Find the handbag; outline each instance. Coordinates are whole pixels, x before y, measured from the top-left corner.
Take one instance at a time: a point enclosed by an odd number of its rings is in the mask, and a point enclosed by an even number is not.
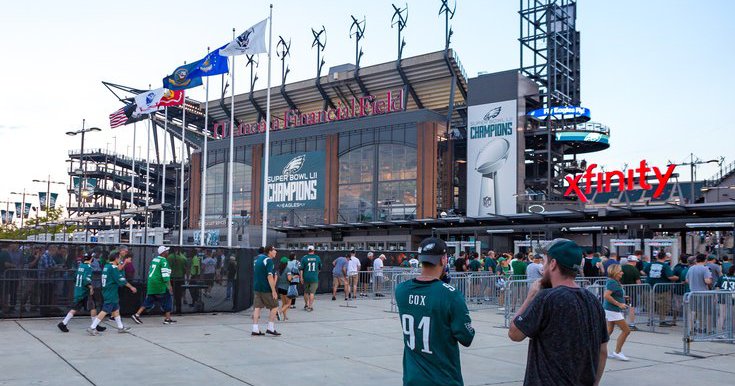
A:
[[[291,284],[288,289],[287,292],[287,296],[288,298],[295,299],[298,295],[298,290],[296,285],[295,284]]]

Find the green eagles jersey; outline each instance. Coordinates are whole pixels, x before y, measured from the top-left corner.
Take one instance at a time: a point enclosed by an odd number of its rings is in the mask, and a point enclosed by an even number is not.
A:
[[[274,265],[273,260],[262,254],[256,258],[254,265],[254,273],[253,290],[256,292],[265,292],[270,293],[271,289],[270,285],[268,281],[268,276],[273,275]]]
[[[171,274],[171,270],[169,267],[167,259],[161,256],[158,256],[151,261],[147,282],[147,295],[163,294],[168,291],[167,283],[169,283]]]
[[[403,375],[403,385],[463,385],[458,342],[465,346],[470,346],[475,334],[463,295],[453,287],[439,280],[421,281],[415,279],[398,284],[395,294],[404,336]]]
[[[303,279],[305,283],[315,283],[319,281],[318,274],[322,267],[320,256],[308,254],[303,256],[301,260],[301,268],[304,272]]]
[[[127,284],[125,277],[123,272],[119,270],[117,266],[107,262],[102,272],[101,281],[103,289],[103,293],[104,303],[119,303],[119,299],[118,288]]]
[[[721,276],[718,280],[717,287],[721,289],[721,290],[730,291],[735,291],[735,276]]]
[[[663,283],[668,283],[672,282],[667,278],[673,276],[674,276],[670,266],[668,264],[660,262],[654,262],[644,268],[644,272],[648,275],[646,282],[652,286],[656,284]]]
[[[478,259],[474,259],[470,261],[469,266],[469,270],[472,271],[480,271],[482,266],[482,265]]]
[[[74,291],[74,301],[75,303],[82,299],[89,294],[89,287],[92,281],[92,269],[90,265],[86,263],[81,263],[76,271]]]

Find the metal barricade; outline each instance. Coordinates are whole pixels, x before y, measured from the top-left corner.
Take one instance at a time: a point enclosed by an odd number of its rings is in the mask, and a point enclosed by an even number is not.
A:
[[[642,326],[646,326],[650,327],[652,324],[650,321],[650,313],[653,308],[652,299],[652,287],[647,284],[628,284],[622,286],[624,290],[626,298],[626,302],[630,307],[626,310],[627,320],[631,328],[638,329],[637,324],[638,322]]]
[[[506,282],[504,290],[504,303],[500,309],[500,310],[504,311],[504,327],[508,328],[510,324],[511,319],[522,305],[528,294],[529,289],[534,280],[512,280]]]
[[[682,302],[686,287],[686,283],[659,283],[652,286],[650,304],[653,306],[649,308],[649,326],[651,331],[655,332],[657,326],[664,327],[676,326],[682,314]]]
[[[594,284],[586,287],[585,288],[593,294],[594,294],[597,299],[602,303],[604,300],[605,285]]]
[[[683,297],[684,324],[683,339],[683,355],[691,355],[691,342],[724,342],[735,343],[735,292],[729,291],[697,291],[686,293]]]
[[[414,279],[420,275],[420,271],[406,271],[408,272],[395,273],[392,277],[392,288],[390,292],[391,293],[389,309],[388,312],[398,313],[397,305],[395,297],[395,292],[398,285],[406,281]]]

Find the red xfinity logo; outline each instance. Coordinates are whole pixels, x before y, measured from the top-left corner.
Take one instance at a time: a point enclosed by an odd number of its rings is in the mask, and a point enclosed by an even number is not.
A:
[[[674,171],[676,165],[669,165],[665,173],[662,173],[658,167],[648,168],[646,160],[641,160],[638,168],[634,169],[630,169],[626,172],[622,171],[594,172],[598,165],[593,163],[589,165],[583,174],[579,174],[573,177],[569,176],[565,177],[569,185],[564,195],[566,196],[575,195],[579,197],[582,202],[588,202],[586,195],[591,194],[593,185],[596,184],[596,192],[610,192],[613,179],[617,177],[618,191],[635,190],[635,180],[637,175],[640,189],[649,190],[653,187],[647,182],[649,174],[652,170],[658,182],[653,198],[658,198],[663,192],[667,183]],[[580,186],[581,183],[584,188],[584,194]]]

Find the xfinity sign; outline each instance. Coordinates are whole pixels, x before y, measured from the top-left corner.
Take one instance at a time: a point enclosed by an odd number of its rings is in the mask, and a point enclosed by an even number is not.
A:
[[[649,168],[646,160],[641,160],[638,168],[621,171],[617,170],[611,171],[596,171],[598,165],[593,163],[588,166],[584,173],[565,177],[568,187],[564,195],[567,196],[577,196],[584,203],[588,202],[587,195],[592,194],[593,186],[598,193],[611,192],[613,182],[616,182],[619,191],[632,190],[637,189],[636,184],[641,189],[646,190],[650,190],[654,189],[652,185],[648,183],[649,172],[653,172],[653,174],[658,183],[654,191],[653,197],[656,198],[660,197],[673,173],[676,165],[668,165],[665,171],[657,167]]]

